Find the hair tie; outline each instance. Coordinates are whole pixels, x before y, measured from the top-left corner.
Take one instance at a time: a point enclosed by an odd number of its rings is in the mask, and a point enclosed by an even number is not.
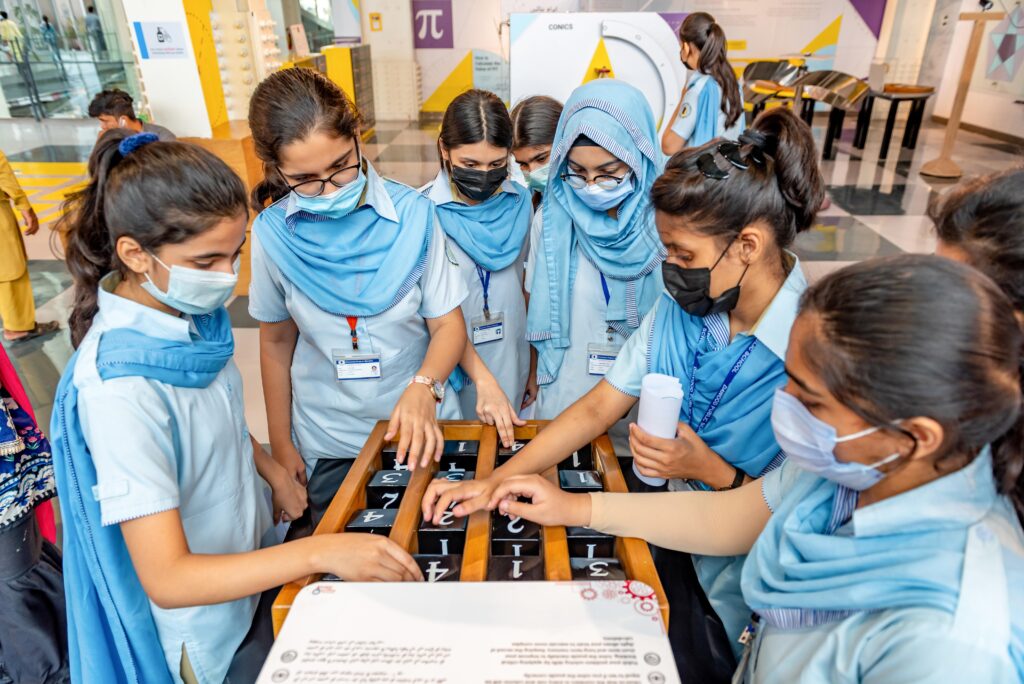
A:
[[[147,144],[158,141],[158,135],[148,132],[141,132],[124,138],[118,145],[118,150],[123,157],[126,157],[141,147]]]

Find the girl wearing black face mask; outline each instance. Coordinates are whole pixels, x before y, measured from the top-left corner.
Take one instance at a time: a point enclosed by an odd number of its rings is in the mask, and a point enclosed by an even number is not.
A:
[[[669,255],[663,267],[665,291],[623,348],[614,366],[597,386],[568,409],[516,456],[520,473],[541,473],[608,429],[637,403],[644,375],[652,371],[677,377],[685,390],[676,439],[658,439],[630,425],[630,446],[639,475],[670,480],[669,489],[731,489],[759,476],[782,461],[769,419],[774,390],[785,384],[784,360],[789,333],[806,280],[790,247],[797,233],[810,228],[825,193],[810,129],[787,110],[777,109],[760,115],[739,145],[720,139],[676,154],[650,190],[658,231]],[[669,634],[683,681],[720,682],[730,680],[739,648],[732,648],[751,614],[738,588],[742,558],[691,557],[659,548],[655,559],[670,602]],[[449,502],[443,498],[436,504],[443,510]]]
[[[443,118],[438,144],[442,167],[434,181],[420,190],[436,204],[438,219],[448,239],[449,260],[457,264],[470,293],[463,305],[469,344],[451,381],[458,391],[464,417],[476,414],[483,422],[496,426],[503,445],[512,446],[514,426],[523,424],[517,413],[526,401],[524,394],[530,370],[530,356],[526,336],[526,303],[523,288],[523,268],[527,235],[532,215],[532,205],[526,188],[509,180],[509,160],[512,144],[512,124],[504,103],[492,92],[475,89],[459,95],[449,106]]]

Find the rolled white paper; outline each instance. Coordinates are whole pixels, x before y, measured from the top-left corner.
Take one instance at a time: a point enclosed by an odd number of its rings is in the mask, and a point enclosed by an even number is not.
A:
[[[683,389],[678,378],[662,374],[652,373],[647,375],[642,379],[638,421],[639,427],[649,434],[660,438],[671,439],[676,436],[683,394]],[[633,468],[638,478],[648,485],[657,487],[665,484],[666,479],[646,476],[640,473],[634,460]]]

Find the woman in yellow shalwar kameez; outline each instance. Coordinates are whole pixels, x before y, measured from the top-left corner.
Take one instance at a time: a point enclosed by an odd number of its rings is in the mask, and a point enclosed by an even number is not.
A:
[[[34,235],[39,229],[38,220],[24,192],[18,183],[5,155],[0,151],[0,320],[3,324],[5,341],[23,341],[58,329],[58,323],[37,324],[35,320],[35,309],[29,276],[26,250],[20,229],[11,204],[20,211],[26,224],[25,235]]]

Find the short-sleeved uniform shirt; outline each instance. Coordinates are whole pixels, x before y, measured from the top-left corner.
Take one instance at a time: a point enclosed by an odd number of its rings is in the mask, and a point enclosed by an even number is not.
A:
[[[292,432],[296,446],[310,470],[320,458],[355,458],[376,422],[388,419],[396,403],[423,362],[431,338],[425,320],[442,317],[458,308],[467,296],[466,286],[435,217],[425,268],[418,285],[392,307],[375,316],[358,318],[357,324],[360,352],[372,352],[381,356],[381,378],[338,381],[333,352],[351,350],[351,333],[346,317],[325,312],[288,279],[263,248],[254,230],[252,242],[249,311],[256,320],[269,323],[293,319],[300,330],[291,367],[292,399]],[[384,180],[367,164],[367,184],[363,202],[383,217],[400,220]],[[291,194],[259,214],[256,221],[284,223],[286,217],[299,211]],[[441,419],[460,419],[459,397],[448,391],[438,413]],[[338,220],[339,230],[344,230],[344,218]]]
[[[923,524],[948,530],[951,535],[966,533],[965,561],[956,613],[925,607],[905,607],[855,612],[849,617],[817,626],[783,630],[761,623],[742,682],[749,684],[788,684],[792,682],[833,682],[840,684],[943,684],[950,682],[981,682],[1003,684],[1021,681],[1024,620],[1024,540],[1014,508],[1005,497],[995,495],[990,460],[980,458],[966,467],[923,486],[856,510],[851,519],[836,530],[834,535],[884,538],[889,530],[894,539],[901,539],[908,527]],[[761,492],[774,513],[806,473],[790,461],[764,477]],[[839,573],[843,563],[855,563],[857,559],[833,560]],[[834,602],[837,609],[844,607],[842,594]]]
[[[529,371],[530,356],[526,335],[526,307],[523,292],[523,276],[528,238],[517,259],[503,270],[490,273],[488,284],[488,301],[490,312],[503,314],[503,339],[474,346],[477,352],[517,411],[524,393]],[[448,242],[468,291],[468,295],[462,305],[467,327],[468,343],[473,345],[473,320],[483,317],[483,284],[475,262],[452,238]],[[420,191],[438,205],[456,201],[447,175],[443,171],[431,182]],[[476,387],[469,381],[459,393],[463,417],[470,418],[476,415]],[[501,185],[501,191],[516,193],[526,191],[507,180]]]
[[[197,334],[189,316],[175,317],[113,294],[118,278],[115,274],[104,279],[99,292],[99,311],[80,347],[74,371],[74,382],[79,394],[79,419],[98,475],[93,494],[100,506],[102,525],[112,525],[177,508],[190,552],[198,554],[226,554],[248,552],[272,543],[272,522],[265,484],[256,472],[248,430],[245,425],[242,380],[234,361],[230,361],[207,388],[182,388],[140,377],[123,377],[102,381],[96,369],[97,344],[104,331],[126,327],[154,337],[187,342]],[[164,610],[151,602],[151,608],[171,674],[177,682],[183,645],[201,682],[221,682],[252,621],[259,596],[217,604]]]
[[[697,122],[696,112],[699,96],[705,87],[720,88],[717,83],[710,75],[691,71],[678,116],[672,126],[672,131],[685,140],[688,146],[696,146],[708,142],[707,140],[691,141]],[[745,128],[745,120],[742,110],[739,117],[730,127],[726,127],[726,114],[720,109],[718,113],[717,125],[714,137],[722,137],[736,141]]]

